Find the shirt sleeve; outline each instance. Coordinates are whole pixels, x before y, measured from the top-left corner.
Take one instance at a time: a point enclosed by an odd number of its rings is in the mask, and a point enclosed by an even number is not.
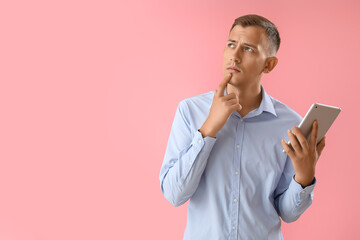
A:
[[[183,100],[178,105],[172,126],[163,162],[160,173],[160,180],[161,190],[165,198],[174,206],[179,206],[185,203],[192,195],[196,190],[201,178],[203,172],[206,166],[208,157],[217,138],[207,137],[203,138],[201,133],[190,125],[188,119],[188,109],[185,101]]]
[[[294,179],[294,171],[291,159],[287,156],[285,167],[277,188],[275,192],[275,206],[277,211],[279,215],[285,222],[289,223],[297,220],[306,209],[312,204],[313,196],[313,191],[316,184],[316,179],[314,176],[313,182],[308,186],[304,188],[298,183]]]

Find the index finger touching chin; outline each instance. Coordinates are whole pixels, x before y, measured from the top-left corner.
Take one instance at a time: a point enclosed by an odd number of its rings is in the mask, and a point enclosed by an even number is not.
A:
[[[226,87],[228,82],[231,80],[232,75],[230,72],[223,80],[220,84],[217,90],[218,97],[219,96],[223,96],[224,94],[225,87]]]

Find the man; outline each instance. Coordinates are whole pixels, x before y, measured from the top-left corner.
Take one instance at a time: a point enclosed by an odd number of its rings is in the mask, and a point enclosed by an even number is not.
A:
[[[189,199],[187,223],[183,239],[199,240],[250,239],[282,239],[280,217],[286,222],[295,221],[312,204],[313,190],[316,182],[315,175],[315,165],[325,145],[325,138],[316,146],[317,131],[318,127],[315,120],[310,138],[308,142],[297,127],[302,118],[293,110],[267,94],[261,84],[262,74],[271,72],[277,64],[276,54],[280,44],[280,38],[276,26],[266,18],[256,15],[246,15],[236,19],[230,31],[229,38],[224,50],[223,65],[224,80],[220,84],[217,90],[182,100],[177,108],[160,174],[161,190],[167,200],[174,206],[182,205]],[[285,142],[286,133],[294,149],[291,149]]]

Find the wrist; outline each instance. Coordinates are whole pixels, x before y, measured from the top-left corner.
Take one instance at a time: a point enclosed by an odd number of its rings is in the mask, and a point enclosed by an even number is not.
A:
[[[303,178],[299,177],[296,175],[294,176],[294,180],[304,188],[312,184],[313,180],[314,180],[314,176],[310,178],[311,177],[307,177]]]
[[[216,130],[212,128],[207,126],[206,121],[199,130],[203,137],[204,138],[209,136],[210,137],[216,138],[217,132],[219,131],[216,131]]]

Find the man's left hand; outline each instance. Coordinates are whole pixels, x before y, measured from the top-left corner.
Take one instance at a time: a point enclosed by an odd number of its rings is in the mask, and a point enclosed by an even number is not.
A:
[[[290,148],[283,138],[282,141],[282,145],[285,151],[289,156],[292,161],[295,172],[294,180],[302,186],[303,188],[311,184],[314,178],[315,174],[315,167],[320,156],[325,146],[325,136],[317,145],[316,143],[318,128],[318,124],[316,120],[313,123],[310,141],[308,142],[298,127],[294,126],[293,128],[294,134],[289,128],[288,133],[289,139],[293,148],[293,149]]]

